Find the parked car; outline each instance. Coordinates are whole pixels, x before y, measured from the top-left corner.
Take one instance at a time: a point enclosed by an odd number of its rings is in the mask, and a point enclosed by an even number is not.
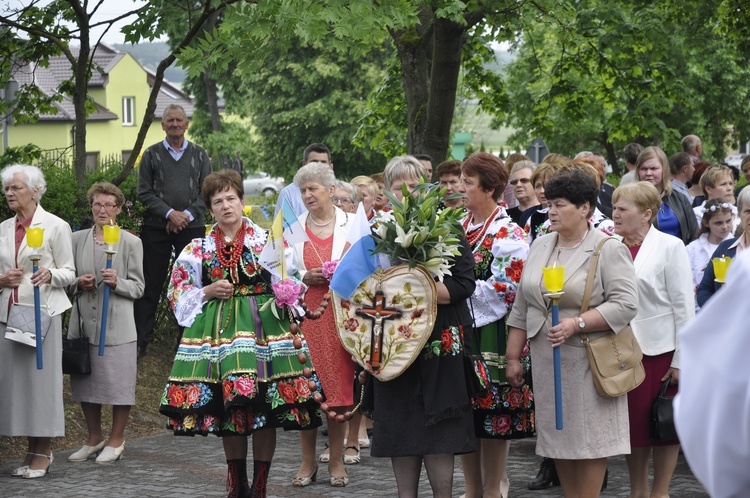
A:
[[[267,172],[254,172],[249,174],[243,181],[244,193],[245,196],[256,196],[260,195],[271,196],[278,193],[285,185],[285,181],[283,177],[271,177]]]

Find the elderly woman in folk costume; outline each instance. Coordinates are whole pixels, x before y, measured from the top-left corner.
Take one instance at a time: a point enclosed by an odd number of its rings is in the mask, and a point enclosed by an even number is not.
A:
[[[160,412],[170,418],[168,427],[177,435],[213,434],[221,436],[228,465],[228,489],[230,497],[265,497],[269,470],[275,447],[275,429],[295,430],[313,428],[322,424],[307,377],[318,380],[314,373],[298,361],[298,354],[308,350],[296,323],[290,323],[291,308],[303,287],[291,279],[272,284],[270,273],[259,265],[258,260],[266,242],[266,231],[243,216],[243,187],[240,175],[231,169],[209,174],[202,187],[202,194],[211,213],[217,222],[206,236],[187,245],[174,264],[169,286],[169,298],[179,324],[186,327],[161,401]],[[252,489],[248,486],[246,463],[248,447],[247,436],[252,434],[254,466]]]

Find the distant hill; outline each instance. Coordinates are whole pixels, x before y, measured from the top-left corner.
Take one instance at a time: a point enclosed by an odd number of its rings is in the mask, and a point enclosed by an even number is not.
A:
[[[144,42],[136,45],[128,44],[114,44],[113,47],[120,51],[129,53],[142,65],[151,71],[155,72],[159,63],[171,53],[168,44],[164,42]],[[165,77],[169,82],[181,85],[185,79],[186,74],[184,69],[173,64],[165,72]]]

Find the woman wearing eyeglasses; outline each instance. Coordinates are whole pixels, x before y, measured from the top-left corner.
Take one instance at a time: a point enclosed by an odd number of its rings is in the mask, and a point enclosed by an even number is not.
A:
[[[71,375],[71,389],[74,400],[81,403],[88,433],[85,445],[67,459],[72,462],[83,462],[96,456],[96,463],[113,463],[121,457],[125,447],[124,434],[131,408],[135,403],[135,391],[137,375],[137,337],[133,309],[134,301],[142,296],[145,286],[143,270],[143,250],[141,240],[128,232],[121,231],[111,269],[107,269],[103,227],[115,223],[125,201],[122,191],[113,184],[103,182],[92,185],[87,194],[95,223],[91,229],[78,231],[72,235],[77,280],[69,289],[77,296],[70,320],[68,336],[72,338],[86,336],[89,340],[92,373],[87,375]],[[101,325],[103,291],[107,284],[111,288],[104,356],[98,356],[99,337]],[[102,405],[112,405],[112,425],[109,437],[105,439],[101,424]]]
[[[17,164],[3,168],[0,174],[7,207],[16,214],[0,223],[0,436],[27,437],[27,452],[21,465],[10,472],[12,476],[30,479],[44,477],[54,460],[52,452],[52,438],[65,436],[65,422],[63,400],[62,348],[62,314],[71,306],[64,288],[75,280],[70,227],[65,221],[44,210],[40,202],[48,186],[41,170],[35,166]],[[41,303],[52,318],[42,345],[43,369],[37,369],[35,348],[3,338],[12,304],[34,306],[34,287],[39,290]],[[24,228],[44,228],[43,245],[37,249],[30,248]],[[34,273],[31,257],[35,253],[41,256]]]
[[[513,189],[513,193],[518,201],[518,206],[508,209],[507,213],[516,224],[523,227],[528,219],[535,211],[533,208],[539,209],[540,204],[536,196],[532,182],[532,176],[537,165],[531,161],[524,160],[515,163],[511,169],[509,182]]]
[[[335,206],[348,213],[356,213],[357,207],[361,197],[357,188],[347,182],[336,180],[335,185],[335,191],[332,200]]]

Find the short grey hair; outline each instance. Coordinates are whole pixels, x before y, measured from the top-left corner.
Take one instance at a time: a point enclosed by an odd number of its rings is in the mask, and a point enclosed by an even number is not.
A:
[[[527,160],[522,160],[515,162],[511,168],[510,174],[511,175],[517,171],[524,169],[530,169],[533,174],[537,166],[533,161]]]
[[[384,185],[386,190],[391,190],[391,186],[395,181],[400,179],[415,178],[421,179],[427,177],[426,169],[414,156],[408,155],[397,156],[390,160],[386,166],[384,172]]]
[[[350,183],[341,180],[337,180],[333,183],[336,189],[342,189],[348,192],[349,197],[355,206],[361,201],[361,196],[359,193],[359,189]]]
[[[746,204],[750,204],[750,188],[743,188],[738,195],[736,203],[738,212],[740,212]]]
[[[3,188],[7,187],[12,182],[14,175],[21,173],[25,178],[25,182],[28,188],[33,192],[37,189],[37,193],[34,199],[38,204],[46,191],[47,185],[44,175],[39,167],[22,164],[14,164],[4,168],[0,173],[2,181]]]
[[[300,168],[294,176],[293,182],[299,189],[304,184],[312,182],[320,183],[323,187],[327,189],[334,185],[336,178],[330,165],[319,162],[310,162]]]
[[[684,152],[690,152],[695,150],[699,144],[701,146],[701,140],[698,136],[694,135],[687,135],[681,140],[681,144]]]
[[[181,106],[177,104],[170,104],[168,105],[167,105],[163,112],[161,122],[164,123],[165,121],[166,116],[169,111],[176,111],[174,110],[180,111],[185,119],[185,120],[189,120],[186,112],[185,109]]]

